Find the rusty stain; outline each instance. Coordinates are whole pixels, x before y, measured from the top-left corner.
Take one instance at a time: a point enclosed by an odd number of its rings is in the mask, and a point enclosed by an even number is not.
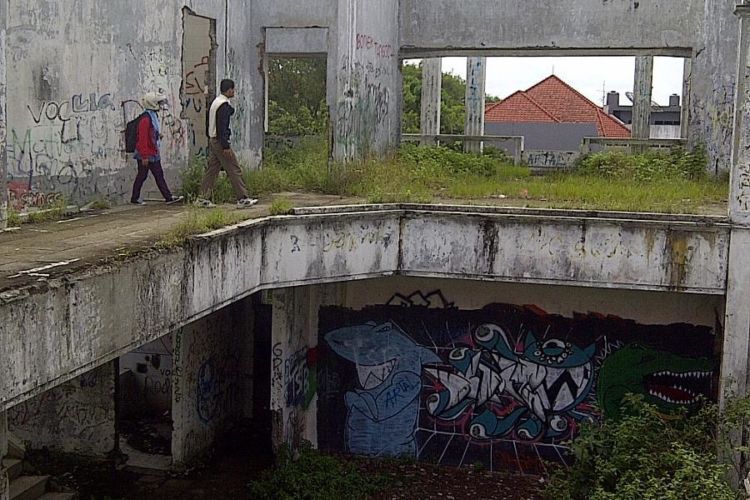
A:
[[[643,237],[646,249],[646,257],[647,261],[651,261],[651,256],[654,247],[656,234],[654,228],[648,227],[644,229]]]
[[[669,253],[669,270],[670,274],[669,281],[670,288],[678,289],[683,287],[687,272],[687,265],[690,260],[693,248],[692,246],[688,245],[687,236],[683,232],[677,233],[668,230],[667,235],[667,247],[666,249]]]

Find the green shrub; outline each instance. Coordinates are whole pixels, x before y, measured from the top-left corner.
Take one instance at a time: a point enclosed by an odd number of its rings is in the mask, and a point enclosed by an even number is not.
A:
[[[307,500],[352,499],[364,498],[378,491],[385,486],[385,479],[381,477],[363,476],[352,463],[323,454],[313,449],[309,442],[304,442],[299,451],[299,456],[295,457],[286,445],[280,450],[277,466],[266,472],[260,480],[252,482],[250,486],[250,498],[262,500]]]
[[[656,406],[646,403],[642,396],[628,395],[623,402],[625,416],[617,421],[605,421],[600,424],[585,424],[570,446],[576,461],[571,468],[556,471],[545,491],[545,496],[556,499],[629,500],[678,500],[730,500],[736,497],[727,480],[728,465],[719,464],[717,451],[731,447],[725,439],[726,433],[716,431],[736,428],[738,422],[746,422],[750,413],[747,401],[729,403],[727,413],[720,417],[716,405],[707,403],[695,414],[689,415],[684,411],[666,416]]]
[[[580,174],[596,176],[613,179],[644,181],[650,181],[660,179],[674,179],[697,180],[707,178],[707,157],[705,151],[702,147],[697,147],[692,151],[685,151],[681,149],[674,149],[668,152],[657,152],[651,151],[640,154],[631,154],[621,151],[607,151],[590,154],[579,160],[576,171]]]

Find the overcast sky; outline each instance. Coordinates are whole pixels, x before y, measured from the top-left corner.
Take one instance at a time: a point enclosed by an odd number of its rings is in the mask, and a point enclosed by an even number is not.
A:
[[[602,91],[616,90],[621,93],[621,104],[631,104],[625,96],[626,91],[631,92],[633,87],[634,57],[532,57],[500,58],[488,58],[486,93],[504,98],[518,90],[525,90],[553,73],[597,104],[602,105]],[[654,62],[653,99],[658,103],[664,105],[668,104],[668,96],[674,93],[682,95],[683,58],[656,57]],[[443,58],[443,71],[453,73],[465,78],[466,72],[466,58]]]

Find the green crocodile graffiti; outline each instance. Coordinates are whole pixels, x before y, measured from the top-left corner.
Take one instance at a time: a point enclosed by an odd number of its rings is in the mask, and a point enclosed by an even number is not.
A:
[[[601,366],[596,390],[598,402],[606,418],[617,419],[621,417],[621,402],[626,393],[643,394],[647,401],[666,410],[675,409],[679,406],[689,406],[696,403],[700,396],[710,397],[712,390],[712,377],[715,364],[712,360],[685,357],[635,344],[631,344],[621,348],[607,357]]]

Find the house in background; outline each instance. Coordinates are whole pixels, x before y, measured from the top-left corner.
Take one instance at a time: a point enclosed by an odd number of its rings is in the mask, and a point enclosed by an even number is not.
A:
[[[681,116],[682,110],[680,100],[680,96],[676,94],[672,94],[669,98],[669,102],[668,106],[661,106],[652,102],[650,124],[650,138],[655,139],[678,139],[681,135]],[[620,94],[615,91],[610,91],[607,95],[604,111],[620,120],[629,128],[632,122],[632,102],[628,105],[620,105]],[[631,97],[630,93],[626,93],[629,99]]]
[[[579,151],[583,137],[630,138],[630,130],[614,116],[609,115],[601,108],[556,76],[553,74],[525,91],[516,92],[500,102],[487,105],[485,111],[485,135],[524,136],[524,151]]]

